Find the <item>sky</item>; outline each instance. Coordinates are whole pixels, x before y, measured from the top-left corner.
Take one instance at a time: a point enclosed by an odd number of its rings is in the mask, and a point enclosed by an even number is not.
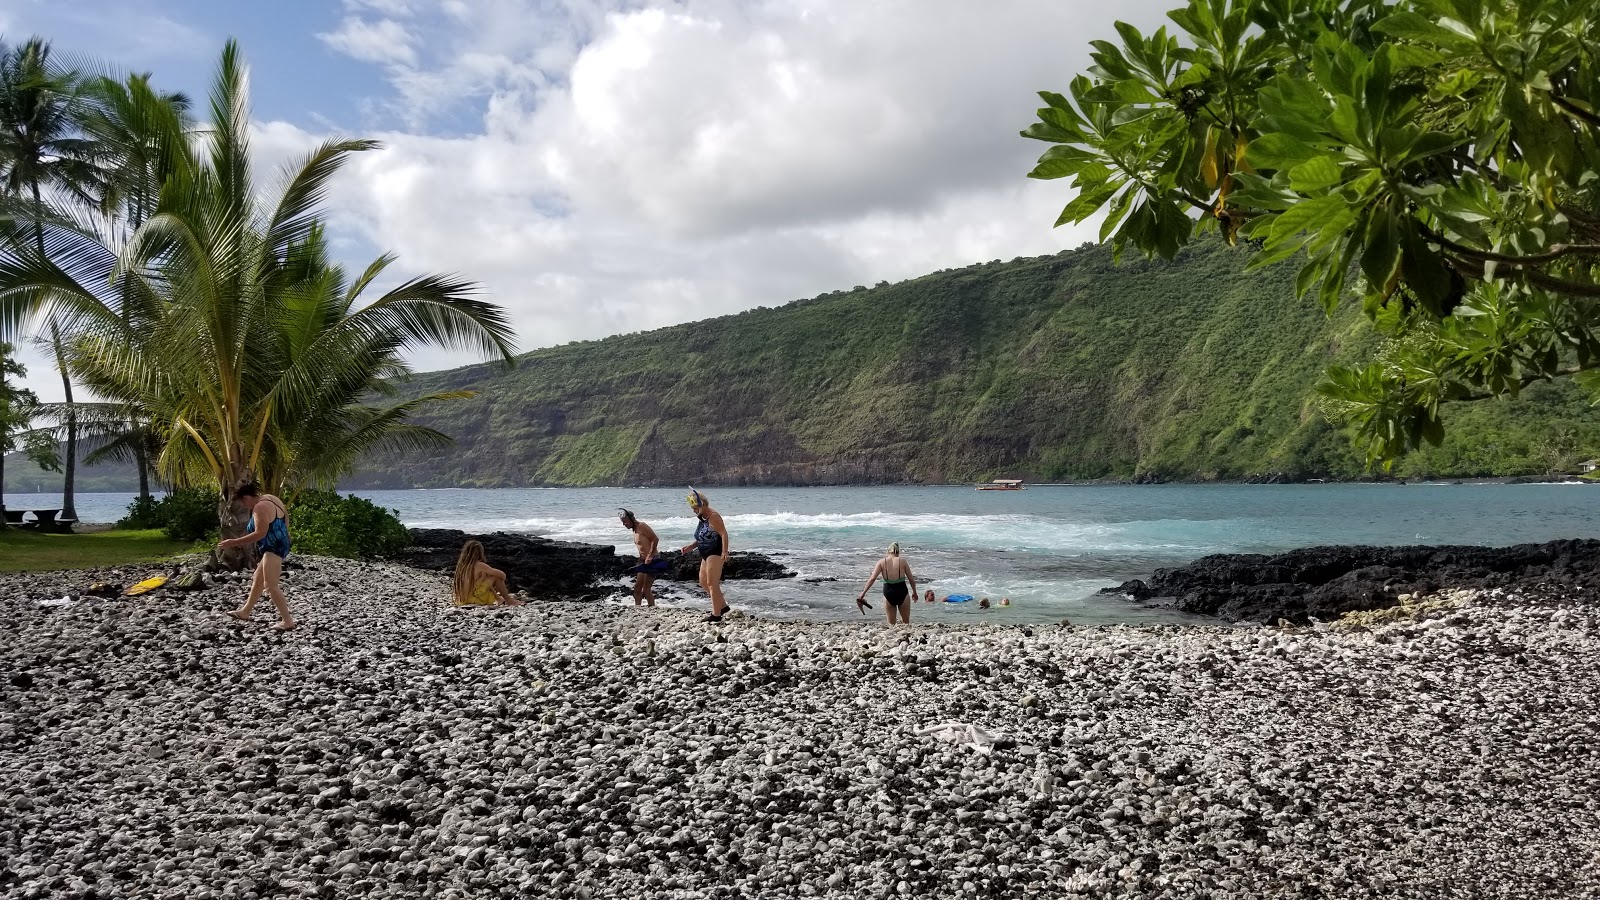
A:
[[[1091,227],[1050,227],[1071,193],[1067,185],[1024,177],[1046,145],[1017,136],[1033,119],[1040,89],[1061,90],[1089,65],[1089,40],[1114,37],[1117,18],[1153,30],[1175,0],[783,0],[779,2],[613,0],[0,0],[0,31],[10,42],[41,34],[61,53],[100,59],[122,70],[151,72],[157,86],[204,99],[224,40],[238,38],[250,67],[260,181],[330,136],[376,138],[383,148],[356,156],[337,178],[326,210],[338,255],[356,270],[384,250],[398,254],[397,275],[445,272],[467,276],[510,314],[523,350],[682,323],[983,261],[1051,253],[1095,239]],[[48,401],[62,398],[59,378],[36,348],[24,349],[28,385]],[[472,363],[458,352],[426,349],[411,358],[420,371]]]

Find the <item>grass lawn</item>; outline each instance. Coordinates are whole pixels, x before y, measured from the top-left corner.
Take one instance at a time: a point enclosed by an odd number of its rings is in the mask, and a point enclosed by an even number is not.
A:
[[[107,566],[161,560],[189,551],[192,544],[169,540],[160,530],[122,530],[66,535],[39,534],[16,528],[0,528],[0,573],[9,572],[42,571]]]

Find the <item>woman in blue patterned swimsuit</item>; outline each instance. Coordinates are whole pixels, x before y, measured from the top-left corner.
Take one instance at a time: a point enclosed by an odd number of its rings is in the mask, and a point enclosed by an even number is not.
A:
[[[248,534],[219,542],[219,549],[223,550],[255,543],[259,554],[259,560],[247,600],[243,607],[228,614],[234,618],[249,622],[255,605],[264,591],[270,596],[280,619],[274,630],[287,631],[296,627],[281,587],[280,579],[283,563],[290,550],[291,542],[288,526],[288,510],[280,498],[270,494],[262,495],[257,484],[250,482],[240,487],[235,493],[235,501],[251,511]]]
[[[683,554],[695,549],[701,558],[699,573],[699,583],[708,593],[712,602],[712,613],[704,621],[719,623],[729,607],[724,598],[721,587],[722,573],[729,551],[729,542],[726,527],[721,515],[710,507],[708,497],[691,487],[687,500],[699,520],[695,534],[694,542],[682,548]]]

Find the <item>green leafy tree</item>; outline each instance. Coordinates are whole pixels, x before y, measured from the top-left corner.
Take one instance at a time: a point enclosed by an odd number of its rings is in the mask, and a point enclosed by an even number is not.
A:
[[[11,379],[25,377],[26,369],[12,356],[14,349],[11,344],[0,342],[0,527],[4,527],[4,467],[6,455],[20,449],[25,451],[27,458],[44,469],[58,472],[60,467],[53,440],[32,427],[40,406],[35,394],[29,390],[13,384]]]
[[[36,37],[12,48],[0,44],[0,186],[8,195],[30,199],[35,210],[33,234],[39,254],[46,252],[42,209],[47,195],[52,193],[88,201],[95,180],[94,145],[78,128],[79,75],[52,62],[50,43]],[[79,436],[73,402],[73,389],[61,323],[51,318],[44,327],[62,379],[65,398],[65,454],[62,518],[75,519],[75,478]]]
[[[1217,229],[1231,243],[1245,237],[1256,248],[1255,267],[1298,258],[1297,292],[1316,295],[1330,311],[1354,290],[1389,341],[1371,363],[1331,369],[1318,389],[1325,412],[1352,425],[1372,460],[1386,460],[1443,438],[1442,403],[1513,395],[1534,382],[1574,375],[1600,398],[1600,272],[1600,113],[1600,7],[1585,0],[1194,0],[1168,15],[1177,28],[1148,35],[1119,22],[1120,43],[1094,41],[1093,68],[1072,82],[1068,96],[1051,92],[1025,136],[1051,142],[1031,177],[1070,178],[1077,193],[1056,224],[1104,216],[1101,240],[1170,258],[1199,232]]]
[[[157,205],[124,244],[64,213],[50,220],[44,254],[14,240],[0,256],[0,327],[38,315],[53,315],[73,326],[73,367],[99,396],[142,411],[162,450],[156,464],[172,485],[217,488],[223,535],[241,534],[244,517],[231,500],[236,489],[251,479],[278,493],[329,485],[370,448],[385,447],[413,451],[448,441],[442,434],[405,422],[415,409],[462,393],[435,393],[384,406],[378,404],[394,379],[409,374],[400,353],[421,342],[461,348],[510,360],[512,333],[500,308],[475,297],[470,282],[434,275],[413,278],[368,301],[368,289],[384,275],[393,257],[381,257],[353,279],[330,261],[319,212],[328,183],[350,154],[375,148],[374,141],[329,141],[286,169],[279,190],[266,192],[254,180],[251,167],[246,73],[236,44],[230,42],[223,52],[201,140],[170,140],[181,151],[165,176]]]

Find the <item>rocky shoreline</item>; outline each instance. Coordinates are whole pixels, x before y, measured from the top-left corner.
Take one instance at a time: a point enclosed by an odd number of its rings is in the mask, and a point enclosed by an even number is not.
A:
[[[395,562],[429,571],[452,573],[463,544],[471,538],[483,542],[489,563],[507,572],[510,589],[540,599],[594,601],[625,593],[616,583],[639,558],[633,555],[619,555],[609,546],[560,541],[529,535],[499,532],[480,536],[453,529],[411,529],[412,545],[394,558]],[[763,554],[734,552],[724,566],[725,581],[791,578],[795,574]],[[696,582],[698,574],[699,557],[672,550],[661,553],[671,567],[658,581]]]
[[[246,588],[237,576],[189,593],[44,606],[89,578],[126,582],[134,570],[0,576],[0,890],[4,898],[557,897],[1126,897],[1585,896],[1600,891],[1600,721],[1600,619],[1589,587],[1564,583],[1445,593],[1390,623],[1297,629],[820,625],[739,618],[710,627],[688,612],[597,603],[454,611],[444,574],[395,565],[308,558],[287,582],[302,628],[283,636],[221,616]],[[1005,734],[991,756],[914,733],[920,725],[966,722]]]
[[[1100,591],[1154,606],[1165,606],[1196,614],[1220,617],[1230,621],[1275,624],[1281,619],[1299,625],[1336,619],[1344,613],[1390,608],[1408,597],[1461,588],[1538,589],[1551,585],[1571,589],[1600,590],[1600,540],[1572,539],[1504,547],[1458,546],[1325,546],[1300,549],[1280,554],[1219,554],[1203,557],[1183,567],[1158,569],[1149,579],[1131,581]]]

